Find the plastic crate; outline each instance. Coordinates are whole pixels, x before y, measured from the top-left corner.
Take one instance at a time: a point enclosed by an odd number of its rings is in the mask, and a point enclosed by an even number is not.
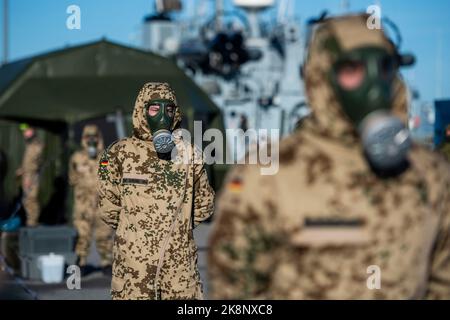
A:
[[[19,255],[22,257],[46,254],[52,252],[56,254],[63,254],[70,253],[74,251],[77,232],[74,228],[63,226],[58,226],[56,227],[48,227],[26,228],[20,229],[19,244]]]
[[[34,280],[41,280],[41,273],[38,267],[38,261],[39,257],[46,254],[31,254],[33,255],[22,256],[20,257],[21,263],[21,277],[25,279]],[[74,265],[76,263],[77,257],[75,253],[71,252],[72,253],[57,253],[64,256],[66,266],[70,265]]]

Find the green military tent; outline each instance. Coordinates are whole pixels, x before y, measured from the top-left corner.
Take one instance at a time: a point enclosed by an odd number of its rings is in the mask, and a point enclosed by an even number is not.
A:
[[[176,92],[181,106],[188,119],[189,124],[197,117],[206,115],[209,124],[221,127],[220,111],[204,92],[172,61],[155,54],[102,40],[98,42],[56,51],[4,65],[0,70],[0,118],[41,123],[73,123],[114,112],[119,108],[126,112],[131,112],[138,92],[146,82],[155,81],[169,82]]]
[[[14,184],[13,171],[18,165],[23,145],[17,142],[17,123],[26,122],[47,130],[42,134],[47,145],[46,154],[58,154],[65,146],[57,146],[56,137],[76,123],[114,113],[120,110],[126,115],[131,115],[138,92],[145,83],[151,81],[168,82],[175,90],[185,118],[184,126],[192,131],[194,119],[203,121],[205,129],[213,127],[223,130],[223,123],[220,111],[207,95],[171,60],[149,52],[102,40],[97,42],[55,51],[3,65],[0,69],[0,148],[7,152],[10,161],[7,179],[7,189],[11,190]],[[225,169],[217,166],[212,170],[216,187],[222,179]],[[49,178],[48,183],[53,179]]]

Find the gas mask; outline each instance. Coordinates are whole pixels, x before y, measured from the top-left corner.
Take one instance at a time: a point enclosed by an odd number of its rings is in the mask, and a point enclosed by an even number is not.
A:
[[[89,136],[87,142],[87,150],[88,154],[91,159],[95,159],[97,156],[97,151],[98,141],[96,136]]]
[[[157,153],[164,154],[170,153],[175,146],[172,137],[172,132],[176,109],[177,108],[171,100],[163,99],[159,99],[155,100],[150,100],[146,105],[145,109],[147,122],[150,130],[153,136],[153,143]]]
[[[331,83],[339,100],[343,110],[358,130],[364,151],[368,161],[376,170],[389,171],[394,170],[406,162],[411,145],[410,133],[401,120],[391,113],[393,94],[392,90],[398,67],[396,57],[390,54],[386,50],[376,47],[368,47],[350,51],[341,55],[331,70]]]

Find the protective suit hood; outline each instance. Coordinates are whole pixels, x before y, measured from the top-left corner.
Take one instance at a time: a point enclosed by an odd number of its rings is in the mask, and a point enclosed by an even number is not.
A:
[[[104,148],[104,143],[102,135],[97,125],[91,124],[90,125],[86,125],[83,130],[82,135],[81,143],[83,150],[87,151],[88,147],[88,137],[94,135],[98,136],[97,153],[103,152]]]
[[[367,28],[368,14],[357,15],[325,19],[316,25],[309,43],[309,49],[303,70],[307,97],[312,113],[311,118],[304,124],[308,129],[326,137],[337,139],[346,144],[352,144],[359,140],[356,128],[345,113],[333,89],[329,76],[329,72],[341,53],[356,49],[367,47],[383,48],[390,54],[396,54],[396,48],[387,37],[382,29],[372,29]],[[407,90],[398,72],[395,78],[392,90],[392,112],[406,122],[407,106]]]
[[[144,86],[139,93],[136,100],[133,115],[133,135],[140,140],[148,141],[152,141],[153,136],[147,122],[145,112],[145,106],[148,101],[158,99],[166,99],[172,101],[176,105],[178,105],[175,93],[168,83],[161,83],[151,82],[144,85]],[[172,130],[176,129],[181,123],[182,117],[180,108],[178,107],[175,114]]]

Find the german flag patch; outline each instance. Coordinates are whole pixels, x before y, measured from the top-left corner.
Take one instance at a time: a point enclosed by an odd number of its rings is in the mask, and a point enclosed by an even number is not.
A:
[[[107,180],[109,172],[108,169],[109,161],[105,152],[102,157],[99,164],[98,175],[98,177],[102,180]]]
[[[243,185],[242,180],[238,178],[234,179],[228,184],[228,190],[233,193],[239,193],[242,191]]]

